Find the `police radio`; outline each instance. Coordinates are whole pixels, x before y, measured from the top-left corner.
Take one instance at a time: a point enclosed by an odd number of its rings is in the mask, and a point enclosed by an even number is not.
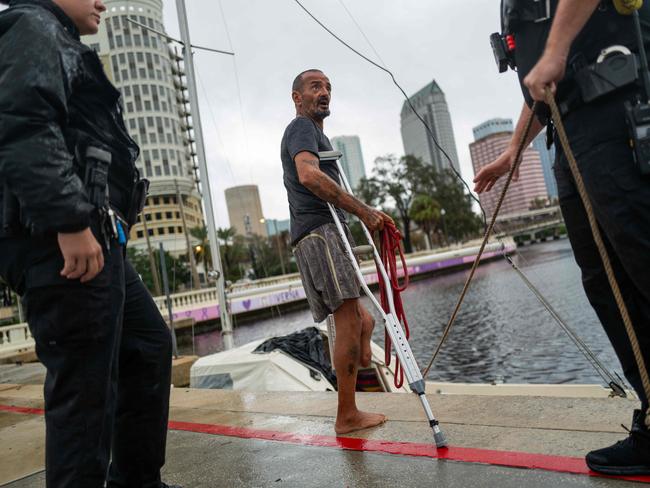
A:
[[[508,70],[508,66],[514,70],[516,66],[515,59],[515,41],[513,35],[503,35],[500,33],[494,33],[490,35],[490,42],[498,69],[500,74]]]
[[[648,71],[648,63],[644,45],[638,12],[635,10],[633,14],[639,52],[641,69],[641,79],[643,83],[643,99],[634,104],[626,102],[625,106],[630,138],[630,144],[633,149],[634,159],[642,175],[650,175],[650,75]]]

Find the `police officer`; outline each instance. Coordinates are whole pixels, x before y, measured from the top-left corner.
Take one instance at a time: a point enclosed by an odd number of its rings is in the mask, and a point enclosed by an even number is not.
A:
[[[547,2],[532,0],[504,0],[502,26],[507,42],[501,52],[513,57],[503,60],[517,69],[525,100],[521,116],[509,147],[500,157],[477,174],[475,180],[477,192],[489,191],[499,177],[510,170],[533,100],[544,101],[544,87],[549,86],[555,94],[570,143],[582,175],[618,281],[634,325],[646,365],[650,366],[650,179],[642,174],[630,148],[625,104],[636,104],[643,93],[636,64],[622,76],[622,72],[613,73],[606,68],[608,56],[618,56],[616,64],[619,68],[635,58],[639,51],[632,17],[619,14],[612,0],[554,0]],[[557,143],[558,155],[554,169],[561,207],[577,263],[581,269],[584,288],[621,362],[625,375],[641,400],[641,409],[635,411],[629,437],[609,447],[591,452],[585,458],[590,469],[614,475],[650,474],[650,433],[648,429],[648,401],[624,326],[610,287],[565,155]],[[543,105],[536,115],[527,143],[531,141],[549,121],[547,106]],[[648,10],[646,5],[641,15],[647,19]]]
[[[140,150],[127,133],[121,113],[119,93],[108,80],[96,53],[80,42],[80,35],[96,33],[105,7],[101,0],[0,0],[10,7],[0,13],[0,225],[0,276],[23,297],[38,356],[47,369],[44,392],[46,431],[46,478],[48,487],[164,487],[159,474],[164,463],[171,370],[171,335],[152,298],[125,256],[126,237],[146,197],[146,183],[140,179],[134,163]]]

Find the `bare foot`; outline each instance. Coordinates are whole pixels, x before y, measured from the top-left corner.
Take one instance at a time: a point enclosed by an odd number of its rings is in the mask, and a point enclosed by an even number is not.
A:
[[[355,431],[374,427],[382,424],[387,421],[386,415],[359,411],[357,410],[353,415],[344,417],[337,416],[335,427],[335,432],[338,434],[346,434]]]
[[[372,357],[371,342],[372,333],[375,325],[375,321],[371,317],[367,317],[368,320],[363,321],[361,336],[361,353],[360,360],[361,366],[366,367],[370,365]]]

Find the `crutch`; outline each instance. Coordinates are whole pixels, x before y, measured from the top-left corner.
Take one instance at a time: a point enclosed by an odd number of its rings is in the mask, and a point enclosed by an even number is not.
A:
[[[389,278],[372,237],[365,225],[361,221],[361,226],[368,242],[368,246],[358,246],[355,250],[371,253],[378,269],[383,277],[390,308],[390,312],[385,312],[365,281],[359,265],[355,257],[355,251],[351,246],[334,206],[328,202],[328,206],[347,253],[350,258],[359,282],[364,291],[382,317],[385,328],[392,342],[395,346],[397,358],[402,366],[410,388],[419,398],[433,432],[435,444],[439,448],[446,447],[447,443],[438,421],[434,416],[425,394],[425,382],[420,371],[396,314]],[[342,155],[341,151],[318,152],[320,161],[334,161],[337,165],[341,187],[352,195],[352,190],[348,182],[339,160]]]

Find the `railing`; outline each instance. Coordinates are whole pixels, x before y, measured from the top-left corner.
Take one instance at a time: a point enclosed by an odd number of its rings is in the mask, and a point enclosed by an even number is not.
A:
[[[34,345],[34,341],[27,323],[22,323],[8,326],[0,327],[0,354],[17,352],[32,348]]]
[[[305,299],[304,291],[298,273],[260,280],[232,287],[228,293],[229,310],[233,314],[250,312]],[[219,303],[216,289],[209,288],[173,294],[170,296],[172,311],[176,319],[191,318],[198,322],[219,318]],[[466,265],[472,262],[478,250],[478,246],[450,248],[442,252],[432,253],[420,253],[407,256],[407,265],[411,274],[425,273],[460,265]],[[26,324],[0,327],[0,354],[15,352],[31,347],[35,344]],[[486,246],[484,258],[488,258],[503,252],[503,246],[512,251],[516,246],[512,238],[505,238],[503,243],[491,243]],[[362,262],[362,272],[368,284],[377,283],[376,269],[372,261]],[[167,318],[166,296],[153,298],[163,316]]]

